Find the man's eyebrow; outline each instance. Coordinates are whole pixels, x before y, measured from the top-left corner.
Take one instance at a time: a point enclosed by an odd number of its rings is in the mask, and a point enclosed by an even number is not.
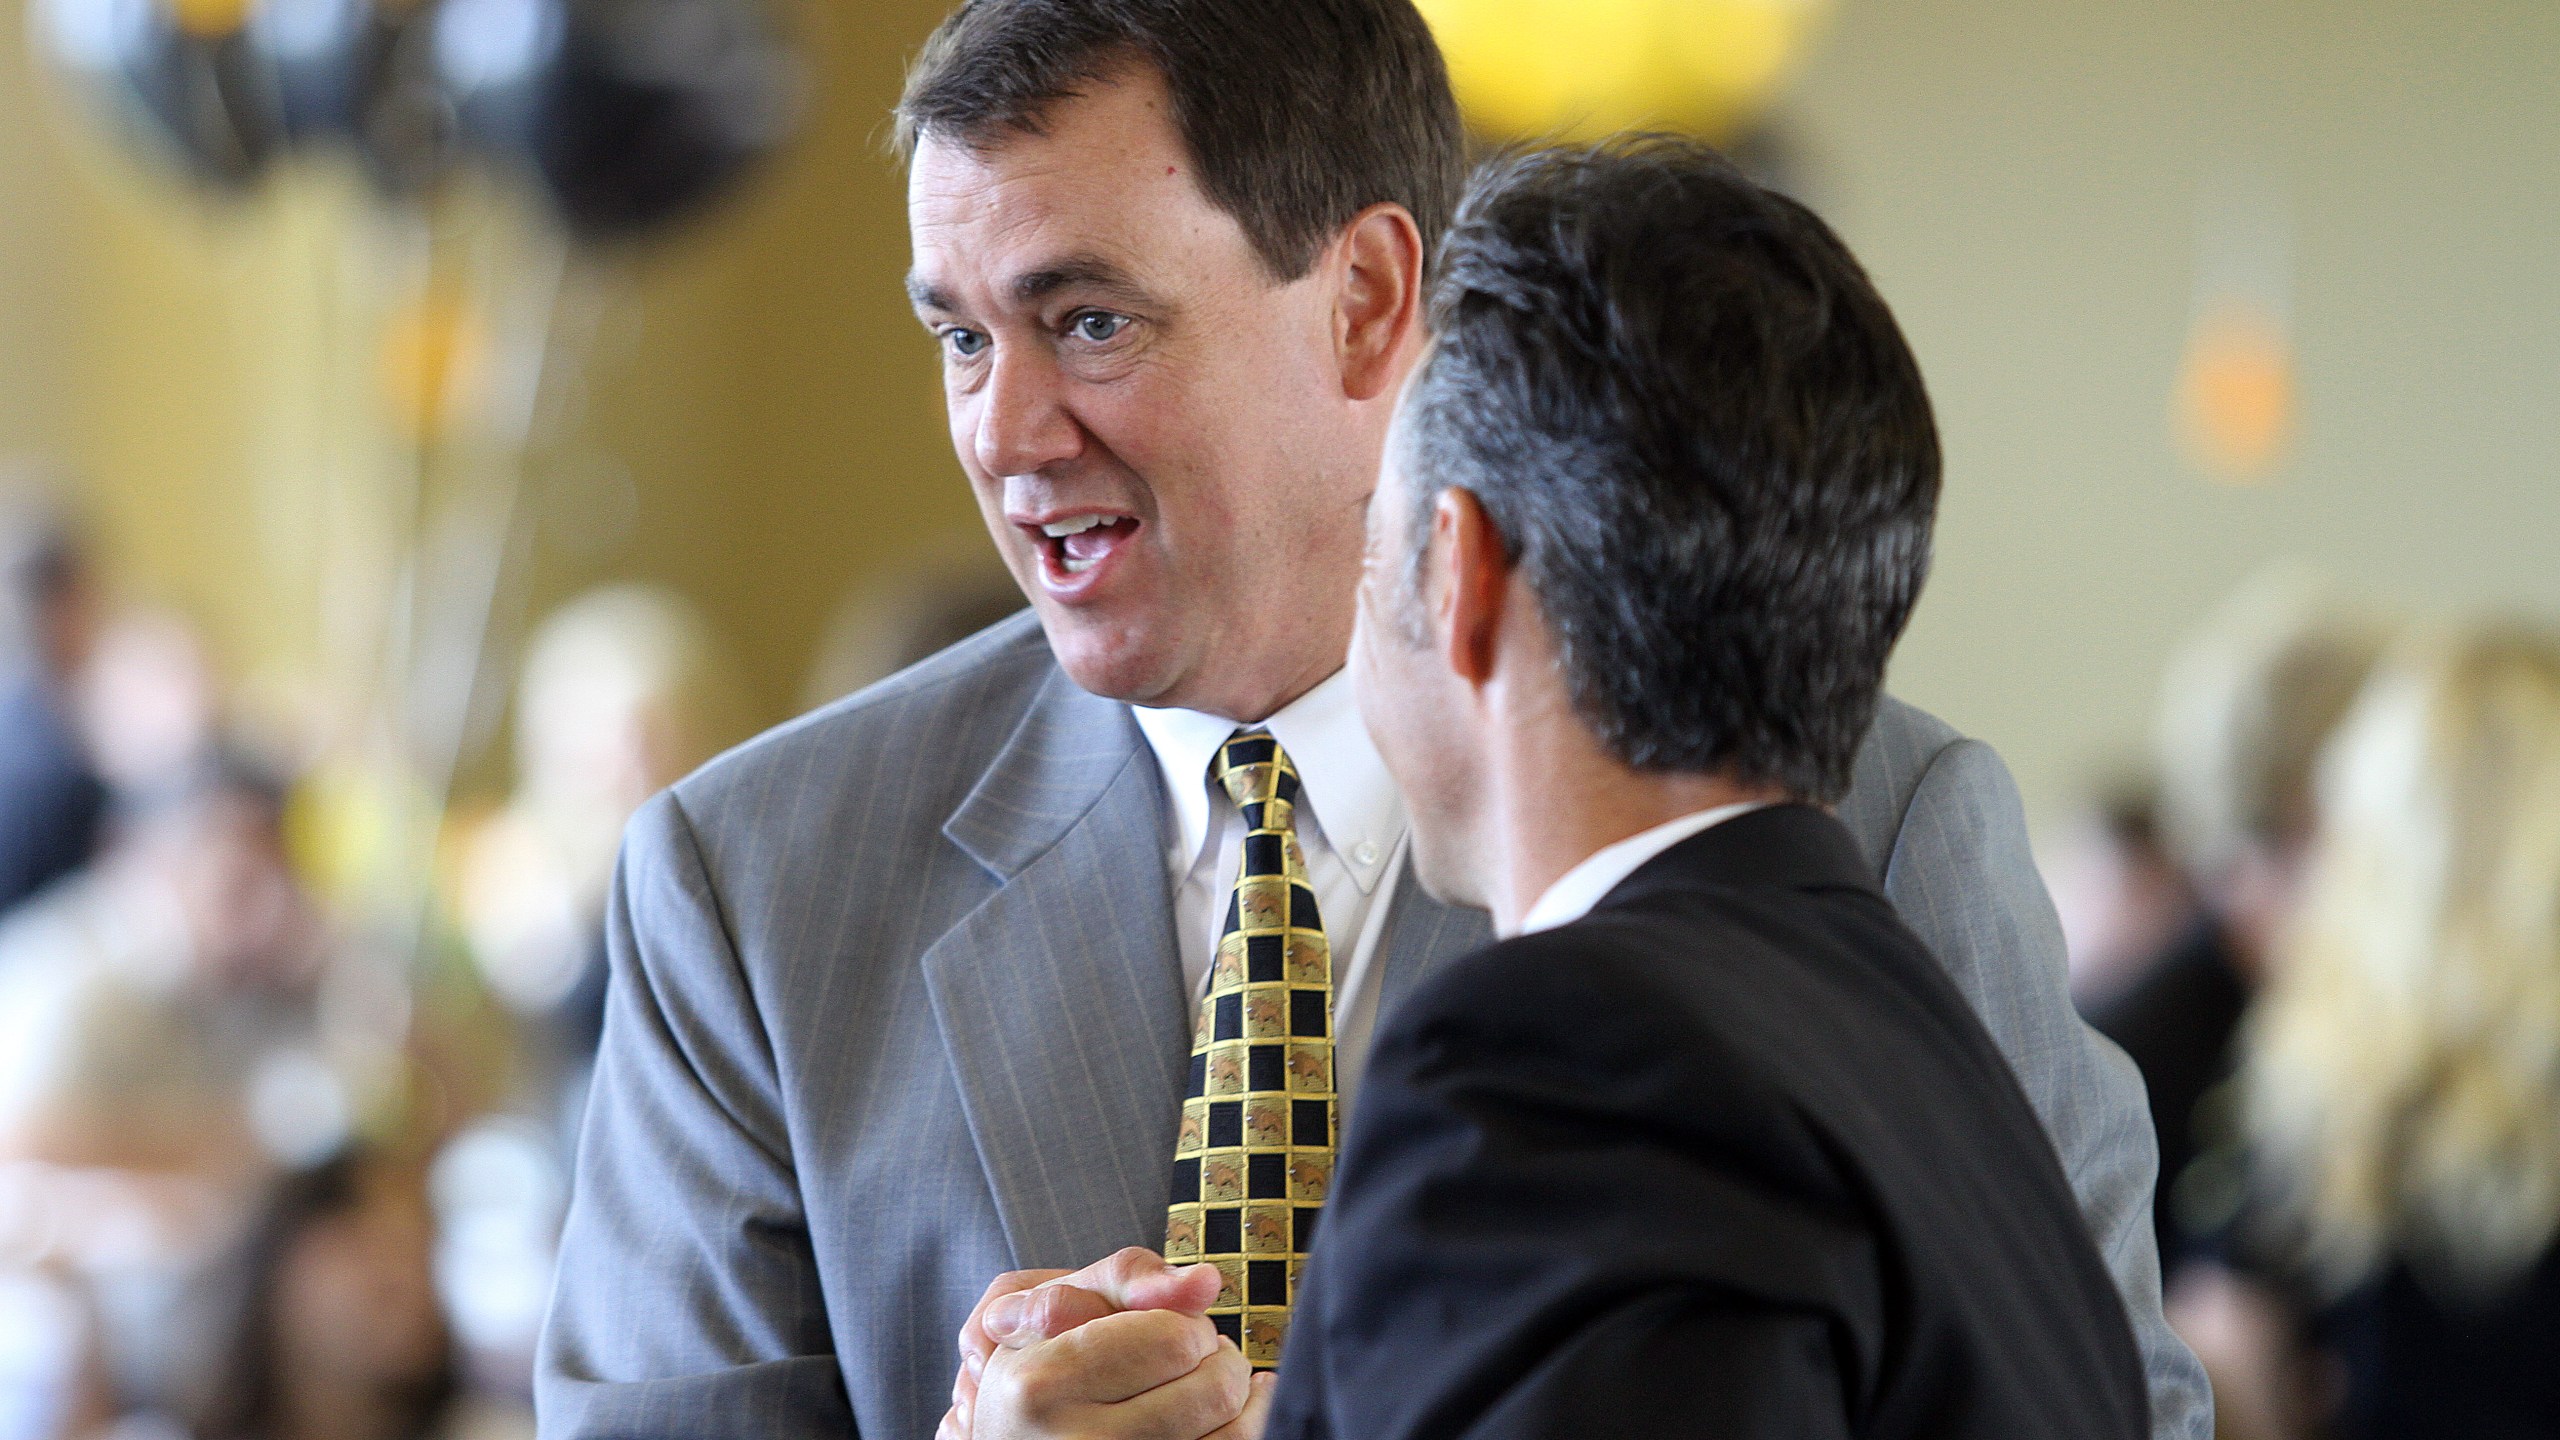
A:
[[[1140,308],[1157,305],[1154,295],[1114,262],[1094,256],[1071,256],[1020,275],[1009,286],[1014,303],[1033,306],[1063,290],[1077,289]],[[915,309],[957,313],[958,306],[949,293],[920,274],[909,273],[904,284],[911,303]]]
[[[1012,296],[1018,304],[1035,304],[1063,290],[1074,289],[1098,293],[1102,297],[1140,306],[1152,305],[1154,296],[1118,265],[1099,256],[1071,256],[1021,275],[1011,284]]]
[[[936,310],[948,313],[955,309],[948,294],[939,287],[918,274],[910,273],[905,280],[906,291],[913,307],[920,310]]]

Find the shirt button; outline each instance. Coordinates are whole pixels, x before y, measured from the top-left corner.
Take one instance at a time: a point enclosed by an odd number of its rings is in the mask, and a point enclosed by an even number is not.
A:
[[[1374,842],[1365,840],[1358,843],[1353,849],[1353,859],[1364,868],[1377,864],[1380,858],[1380,849]]]

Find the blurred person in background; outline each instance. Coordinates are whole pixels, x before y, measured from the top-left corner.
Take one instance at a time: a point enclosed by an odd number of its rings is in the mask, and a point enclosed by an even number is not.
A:
[[[217,1328],[229,1345],[194,1440],[427,1440],[456,1433],[458,1387],[453,1341],[438,1303],[431,1271],[433,1224],[416,1166],[358,1149],[284,1178],[229,1265],[227,1298]]]
[[[249,1150],[247,1090],[272,1047],[300,1040],[308,1030],[321,956],[320,926],[285,854],[281,782],[244,757],[224,754],[166,792],[136,800],[98,865],[0,926],[0,1131],[11,1151],[68,1163],[219,1172]]]
[[[2119,995],[2196,922],[2200,912],[2194,889],[2162,832],[2156,783],[2122,780],[2099,791],[2097,798],[2067,824],[2059,843],[2038,859],[2062,925],[2074,999],[2084,1012],[2096,1010]]]
[[[2277,936],[2293,908],[2313,811],[2311,779],[2320,749],[2352,702],[2384,640],[2380,626],[2331,602],[2309,578],[2279,570],[2248,583],[2174,656],[2165,676],[2158,733],[2163,822],[2202,903],[2193,921],[2114,995],[2091,1006],[2091,1023],[2130,1053],[2146,1082],[2161,1157],[2153,1215],[2165,1278],[2229,1218],[2238,1199],[2236,1167],[2199,1167],[2221,1138],[2211,1115],[2198,1116],[2232,1072],[2233,1041]]]
[[[2243,1039],[2245,1116],[2260,1222],[2245,1228],[2317,1308],[2310,1331],[2345,1379],[2332,1430],[2346,1440],[2508,1440],[2560,1436],[2560,1094],[2560,636],[2493,628],[2414,642],[2393,654],[2346,722],[2319,773],[2319,835],[2303,875],[2303,901]],[[2220,1373],[2261,1377],[2283,1357],[2237,1355],[2224,1345],[2253,1331],[2204,1336]]]
[[[556,1258],[560,1213],[606,1003],[605,906],[623,823],[643,801],[696,767],[743,731],[742,704],[711,627],[692,603],[662,587],[625,583],[585,592],[548,614],[527,641],[515,702],[515,790],[497,811],[463,829],[453,881],[453,905],[468,952],[481,977],[516,1022],[513,1093],[504,1101],[522,1120],[498,1116],[468,1129],[440,1165],[458,1199],[443,1263],[465,1367],[476,1386],[494,1394],[527,1398],[543,1306]]]
[[[525,1103],[560,1135],[564,1156],[573,1138],[604,1014],[604,909],[623,824],[642,803],[740,736],[741,704],[709,625],[689,601],[661,587],[631,584],[588,591],[548,615],[528,641],[517,694],[515,791],[498,812],[470,830],[462,845],[456,909],[472,956],[492,989],[524,1025]]]
[[[814,709],[851,694],[914,665],[1025,608],[1024,594],[981,536],[972,533],[914,563],[856,587],[837,607],[821,640],[803,694],[803,707]]]
[[[6,912],[48,884],[85,864],[95,852],[109,793],[79,726],[75,695],[90,656],[99,623],[99,605],[90,560],[76,527],[62,510],[34,490],[12,487],[0,495],[0,912]]]
[[[150,608],[121,608],[101,622],[80,686],[78,710],[98,769],[112,797],[151,797],[185,790],[191,775],[208,763],[219,765],[218,681],[196,628],[176,613]]]
[[[185,1295],[275,1166],[340,1139],[350,1107],[320,1048],[317,1023],[323,932],[284,855],[281,786],[256,766],[231,757],[198,767],[184,783],[134,802],[95,867],[58,885],[0,925],[0,1259],[0,1268],[68,1285],[80,1308],[94,1315],[94,1355],[119,1410],[179,1405],[202,1379],[207,1333],[188,1316]]]

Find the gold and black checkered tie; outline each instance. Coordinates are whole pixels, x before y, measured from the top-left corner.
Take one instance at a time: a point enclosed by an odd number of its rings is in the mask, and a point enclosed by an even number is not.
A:
[[[1165,1253],[1172,1263],[1214,1262],[1224,1281],[1210,1318],[1258,1370],[1278,1366],[1298,1277],[1331,1180],[1337,1117],[1332,1052],[1330,954],[1294,823],[1301,782],[1293,764],[1268,732],[1247,730],[1224,743],[1211,772],[1242,812],[1247,830],[1241,865],[1198,1016],[1179,1137]]]

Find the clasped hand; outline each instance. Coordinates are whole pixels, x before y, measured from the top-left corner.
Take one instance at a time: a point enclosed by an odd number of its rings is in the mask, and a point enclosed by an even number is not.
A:
[[[1205,1314],[1219,1292],[1219,1272],[1208,1264],[1174,1268],[1152,1251],[1133,1246],[1084,1269],[1012,1271],[990,1283],[959,1335],[960,1369],[936,1440],[1017,1440],[1068,1435],[1133,1440],[1258,1440],[1267,1417],[1275,1376],[1254,1374],[1236,1345],[1218,1334]]]

